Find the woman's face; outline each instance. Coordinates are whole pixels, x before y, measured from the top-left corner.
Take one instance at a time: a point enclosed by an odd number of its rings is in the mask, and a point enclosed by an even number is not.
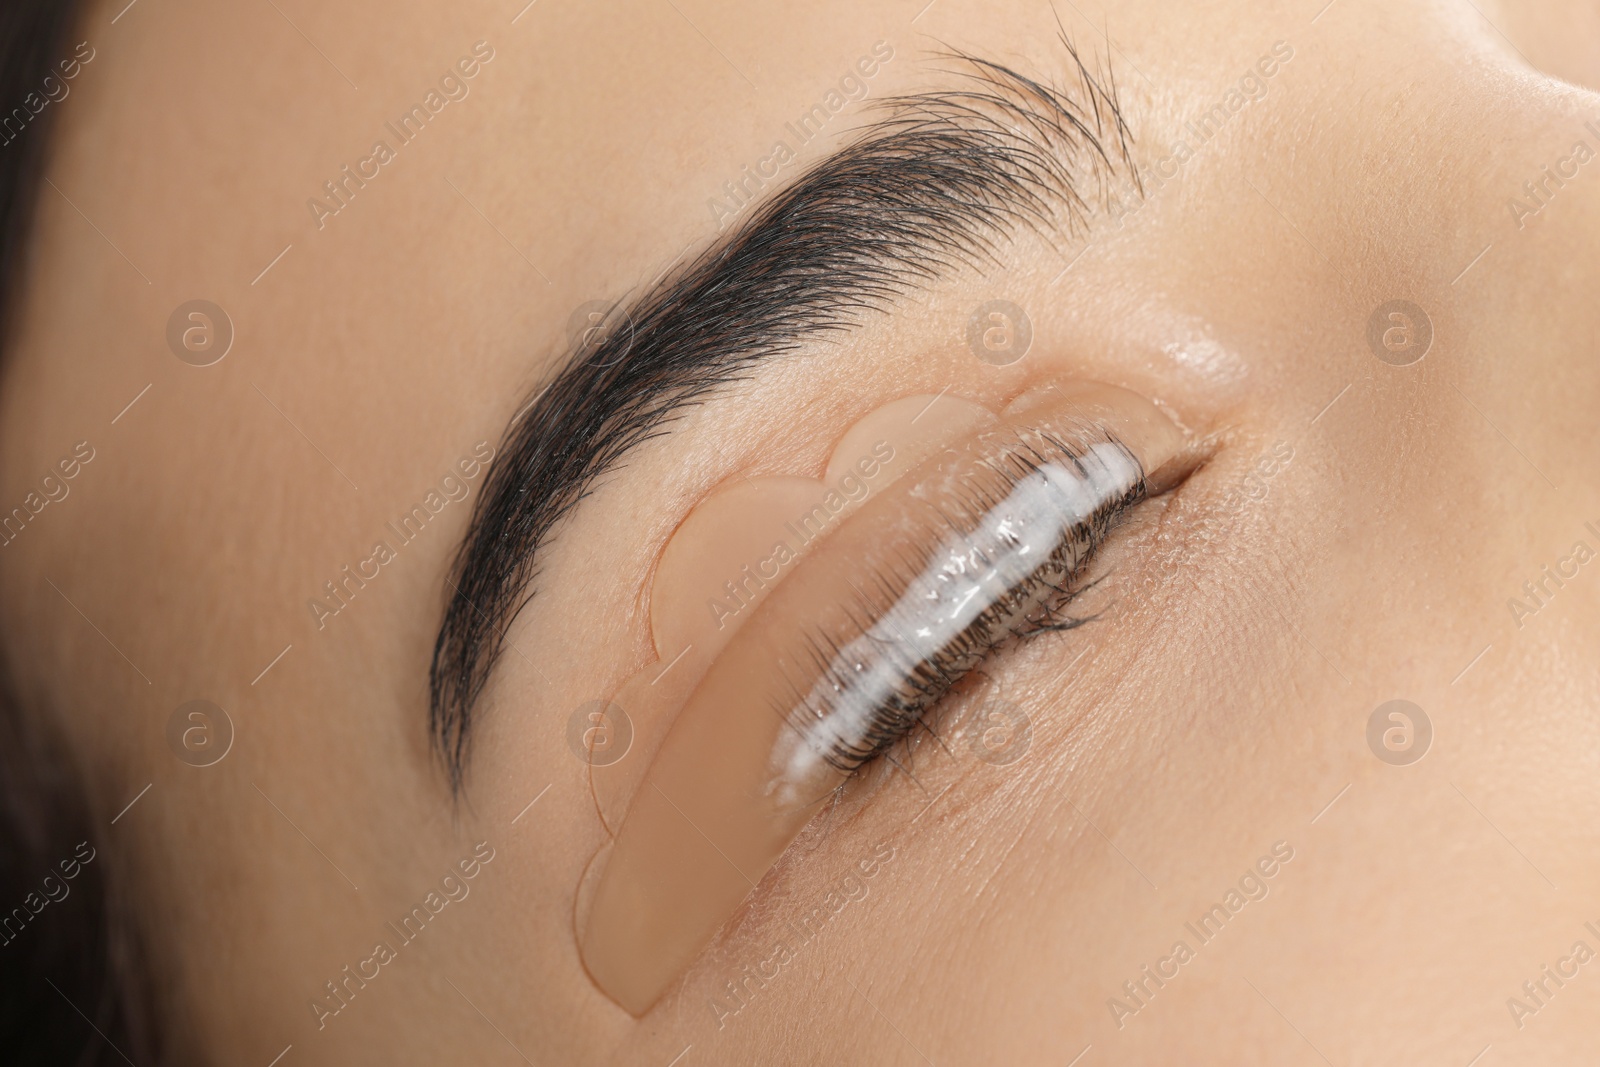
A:
[[[0,420],[9,665],[25,703],[58,721],[89,782],[106,865],[131,899],[183,1051],[208,1062],[304,1063],[1244,1063],[1563,1062],[1593,1045],[1600,944],[1595,640],[1600,637],[1595,234],[1600,231],[1600,99],[1568,82],[1600,83],[1600,16],[1458,3],[962,4],[471,3],[415,9],[285,3],[94,5],[58,122]],[[749,818],[762,768],[736,737],[775,709],[762,690],[797,663],[842,574],[872,574],[916,533],[895,506],[944,506],[930,469],[1044,410],[1125,444],[1151,480],[1046,613],[939,692],[913,729],[788,823]],[[429,731],[429,663],[447,606],[466,629],[479,605],[449,575],[474,507],[513,461],[540,472],[487,518],[483,545],[505,547],[476,638],[504,638],[462,734]],[[585,421],[611,377],[570,363],[691,356],[711,387],[640,441],[624,422],[665,378],[610,389],[614,418]],[[760,532],[834,487],[847,498],[830,533],[790,566]],[[854,168],[834,155],[867,128],[921,147]],[[761,210],[823,166],[795,218],[834,222],[804,234]],[[750,248],[751,226],[777,253],[714,276],[701,250]],[[554,503],[567,505],[536,544],[515,532]],[[504,430],[528,402],[539,432],[520,444]],[[703,285],[635,306],[686,269]],[[891,471],[878,443],[928,460]],[[566,366],[570,393],[534,398]]]

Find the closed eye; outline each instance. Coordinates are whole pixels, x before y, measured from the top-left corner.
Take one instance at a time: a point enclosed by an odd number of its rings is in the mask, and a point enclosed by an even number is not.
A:
[[[936,543],[890,557],[869,583],[849,582],[852,599],[842,616],[872,620],[849,639],[819,628],[806,636],[814,679],[808,686],[796,680],[777,707],[792,727],[774,772],[793,783],[805,780],[817,760],[844,774],[853,774],[928,723],[932,711],[981,663],[1012,639],[1077,624],[1062,618],[1095,554],[1121,516],[1145,497],[1145,477],[1138,458],[1111,437],[1089,443],[1046,430],[1018,437],[964,470],[949,500],[921,501],[935,516]]]
[[[1063,35],[1074,76],[1071,90],[1060,90],[988,60],[952,54],[960,87],[883,101],[877,122],[754,212],[745,224],[627,306],[617,305],[599,346],[576,352],[513,420],[483,489],[449,579],[447,607],[435,643],[430,673],[430,732],[455,790],[461,788],[475,707],[499,660],[510,623],[529,600],[545,544],[599,478],[689,406],[817,338],[837,338],[959,268],[992,264],[998,247],[1019,231],[1070,232],[1079,228],[1115,179],[1138,186],[1128,150],[1129,135],[1109,74],[1092,71]]]
[[[1183,434],[1147,400],[1115,387],[1081,382],[1074,397],[1009,410],[981,431],[936,452],[816,543],[728,640],[669,719],[669,729],[634,786],[580,938],[585,962],[601,987],[632,1012],[646,1009],[750,891],[840,785],[929,722],[947,696],[987,658],[1019,636],[1071,623],[1062,618],[1112,529],[1147,492],[1146,469],[1160,471],[1183,451]]]

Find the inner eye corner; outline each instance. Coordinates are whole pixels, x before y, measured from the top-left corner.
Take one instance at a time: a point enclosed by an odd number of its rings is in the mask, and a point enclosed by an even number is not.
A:
[[[1208,468],[1229,443],[1226,437],[1227,430],[1215,430],[1205,434],[1191,437],[1177,453],[1155,470],[1146,474],[1147,500],[1171,494],[1179,490],[1195,476]]]

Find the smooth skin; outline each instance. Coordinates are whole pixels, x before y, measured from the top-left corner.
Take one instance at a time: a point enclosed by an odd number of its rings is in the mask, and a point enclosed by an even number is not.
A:
[[[328,1063],[1000,1063],[1102,1063],[1463,1063],[1578,1064],[1600,1037],[1600,963],[1569,964],[1577,940],[1600,952],[1596,696],[1597,562],[1516,618],[1507,603],[1600,529],[1596,445],[1600,161],[1589,162],[1521,223],[1507,204],[1584,141],[1599,149],[1600,21],[1587,6],[1396,2],[1029,4],[638,4],[216,5],[165,1],[91,6],[80,35],[97,49],[64,101],[0,401],[0,505],[9,510],[84,439],[96,456],[0,555],[7,666],[27,707],[57,723],[88,780],[105,862],[134,905],[166,1016],[184,1062]],[[907,774],[865,781],[798,841],[676,987],[639,1021],[605,998],[581,968],[573,913],[585,867],[605,837],[566,722],[654,657],[641,590],[673,529],[714,487],[737,475],[817,475],[844,428],[895,397],[943,391],[993,405],[1051,379],[1108,381],[1151,398],[1213,449],[1205,466],[1131,525],[1111,561],[1122,605],[1101,624],[1032,641],[993,663],[990,682],[1031,716],[1030,748],[1004,767],[924,744]],[[426,665],[467,504],[452,503],[336,616],[316,624],[306,604],[481,441],[492,442],[565,346],[569,318],[584,302],[635,292],[718,231],[708,202],[881,39],[895,51],[870,82],[871,97],[951,84],[932,51],[951,45],[1066,82],[1056,14],[1088,57],[1109,53],[1139,162],[1150,169],[1280,40],[1294,57],[1138,210],[1067,240],[1019,239],[996,268],[943,282],[838,344],[816,346],[697,409],[605,482],[561,530],[485,704],[464,797],[453,803],[425,731]],[[319,231],[304,204],[480,39],[495,50],[469,88]],[[314,1001],[465,859],[489,852],[469,886],[320,1026]],[[996,296],[1028,309],[1036,338],[1022,363],[996,370],[966,350],[967,315]],[[238,333],[226,359],[202,369],[175,359],[164,337],[173,308],[199,297],[226,308]],[[168,750],[168,719],[193,698],[225,707],[237,733],[223,761],[196,769]],[[1366,338],[1373,309],[1398,298],[1423,307],[1435,334],[1425,359],[1404,368],[1379,361]],[[1392,698],[1423,708],[1434,736],[1423,760],[1396,767],[1368,748],[1368,717]],[[726,984],[765,964],[793,918],[827,904],[826,926],[735,1013]],[[1185,931],[1267,856],[1274,873],[1208,944]],[[1194,956],[1137,1008],[1123,989],[1181,941]],[[866,111],[840,113],[782,180],[841,143]]]

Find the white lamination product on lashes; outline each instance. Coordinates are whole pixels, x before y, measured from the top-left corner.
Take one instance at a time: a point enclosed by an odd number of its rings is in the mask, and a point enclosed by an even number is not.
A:
[[[1008,636],[1076,621],[1062,617],[1114,527],[1144,497],[1146,471],[1158,479],[1186,444],[1185,434],[1148,399],[1103,383],[1065,381],[1019,397],[994,417],[978,419],[913,462],[902,481],[884,488],[808,550],[791,575],[772,587],[691,688],[664,711],[666,731],[634,781],[614,842],[593,861],[574,911],[583,963],[599,989],[638,1019],[674,987],[690,996],[697,980],[683,977],[747,899],[759,909],[771,903],[769,873],[852,770],[872,763],[918,727],[991,653],[1004,657]],[[874,428],[858,440],[869,445],[883,436]],[[928,405],[902,412],[906,426]],[[692,598],[679,601],[684,612],[702,606]]]
[[[1137,461],[1119,444],[1100,441],[1079,458],[1048,461],[1020,479],[1003,500],[988,511],[969,534],[952,533],[881,618],[839,650],[789,718],[793,728],[781,731],[771,758],[769,794],[785,807],[815,800],[815,784],[832,771],[827,759],[832,752],[857,748],[868,735],[876,710],[903,685],[908,664],[917,664],[955,640],[985,612],[1038,573],[1099,508],[1133,490],[1144,474]],[[1089,548],[1086,533],[1074,556]]]

